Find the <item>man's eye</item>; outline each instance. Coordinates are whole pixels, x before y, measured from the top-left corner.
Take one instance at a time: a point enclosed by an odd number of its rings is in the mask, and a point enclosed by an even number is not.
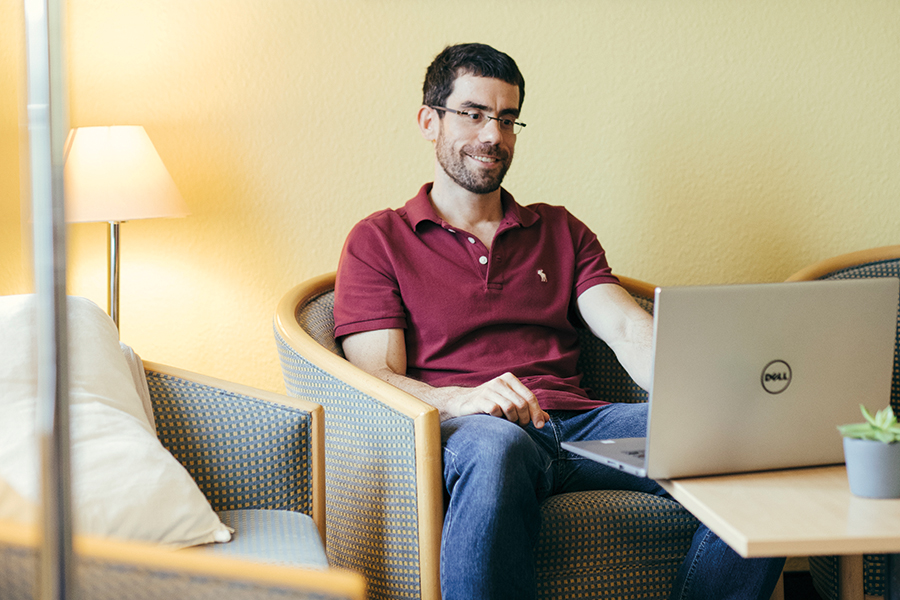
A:
[[[501,119],[500,124],[504,127],[511,127],[514,125],[514,121],[509,119]]]
[[[479,121],[481,120],[483,116],[481,113],[473,112],[469,112],[468,115],[471,120],[475,121]]]

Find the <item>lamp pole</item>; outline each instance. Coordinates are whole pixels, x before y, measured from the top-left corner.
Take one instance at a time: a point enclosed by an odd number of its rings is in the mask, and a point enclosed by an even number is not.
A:
[[[114,322],[118,332],[119,326],[119,286],[120,264],[120,222],[116,221],[112,221],[108,223],[108,278],[109,291],[108,289],[108,313]]]

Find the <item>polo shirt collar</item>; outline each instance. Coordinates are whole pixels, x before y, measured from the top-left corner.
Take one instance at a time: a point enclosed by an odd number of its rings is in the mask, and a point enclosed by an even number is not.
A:
[[[429,199],[429,195],[434,183],[428,183],[421,188],[416,196],[406,203],[406,208],[408,219],[414,230],[418,231],[419,224],[425,221],[430,221],[445,229],[452,227],[437,215]],[[513,226],[529,227],[538,221],[540,217],[536,212],[517,203],[509,192],[501,187],[501,198],[504,208],[504,218],[500,225],[503,229]]]

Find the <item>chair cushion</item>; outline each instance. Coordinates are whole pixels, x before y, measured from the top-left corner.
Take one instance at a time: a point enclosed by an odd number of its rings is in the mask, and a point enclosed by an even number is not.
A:
[[[319,532],[311,517],[303,513],[283,510],[246,509],[240,510],[222,511],[218,513],[223,523],[235,529],[230,544],[214,544],[192,548],[191,551],[207,552],[220,556],[232,557],[285,566],[325,569],[329,566]]]
[[[621,597],[649,598],[666,596],[689,547],[699,522],[676,501],[644,493],[618,490],[599,490],[563,494],[551,497],[541,506],[542,524],[535,555],[539,598]]]

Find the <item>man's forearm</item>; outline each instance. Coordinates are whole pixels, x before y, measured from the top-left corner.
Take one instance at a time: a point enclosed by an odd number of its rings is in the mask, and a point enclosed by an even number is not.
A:
[[[638,305],[627,291],[619,285],[611,284],[601,284],[588,289],[577,300],[577,306],[585,322],[594,335],[606,342],[615,353],[618,360],[637,384],[648,391],[652,380],[653,318]]]
[[[538,428],[543,427],[549,417],[540,407],[536,397],[516,378],[510,373],[506,373],[474,388],[453,386],[443,387],[435,387],[397,373],[388,368],[382,368],[371,372],[377,377],[435,407],[439,412],[441,421],[465,415],[478,414],[486,414],[506,419],[524,426],[531,422]]]
[[[652,347],[648,347],[642,344],[622,344],[614,350],[616,356],[620,363],[632,379],[643,389],[649,391],[652,380],[652,365],[649,359],[652,352]]]
[[[371,374],[408,393],[438,409],[441,422],[453,416],[448,410],[448,406],[453,397],[457,397],[466,390],[466,388],[450,387],[437,388],[407,376],[399,374],[388,368],[383,368],[372,372]]]
[[[634,321],[629,323],[630,330],[621,341],[611,346],[621,364],[636,383],[645,390],[649,391],[652,380],[652,321],[646,320],[642,321]]]
[[[454,386],[438,388],[406,376],[406,360],[404,336],[402,329],[366,331],[346,337],[343,342],[344,353],[348,360],[363,370],[435,407],[438,411],[442,421],[454,417],[473,414],[487,414],[508,419],[523,426],[531,422],[541,428],[548,418],[532,392],[510,373],[505,373],[479,386],[472,388]]]

